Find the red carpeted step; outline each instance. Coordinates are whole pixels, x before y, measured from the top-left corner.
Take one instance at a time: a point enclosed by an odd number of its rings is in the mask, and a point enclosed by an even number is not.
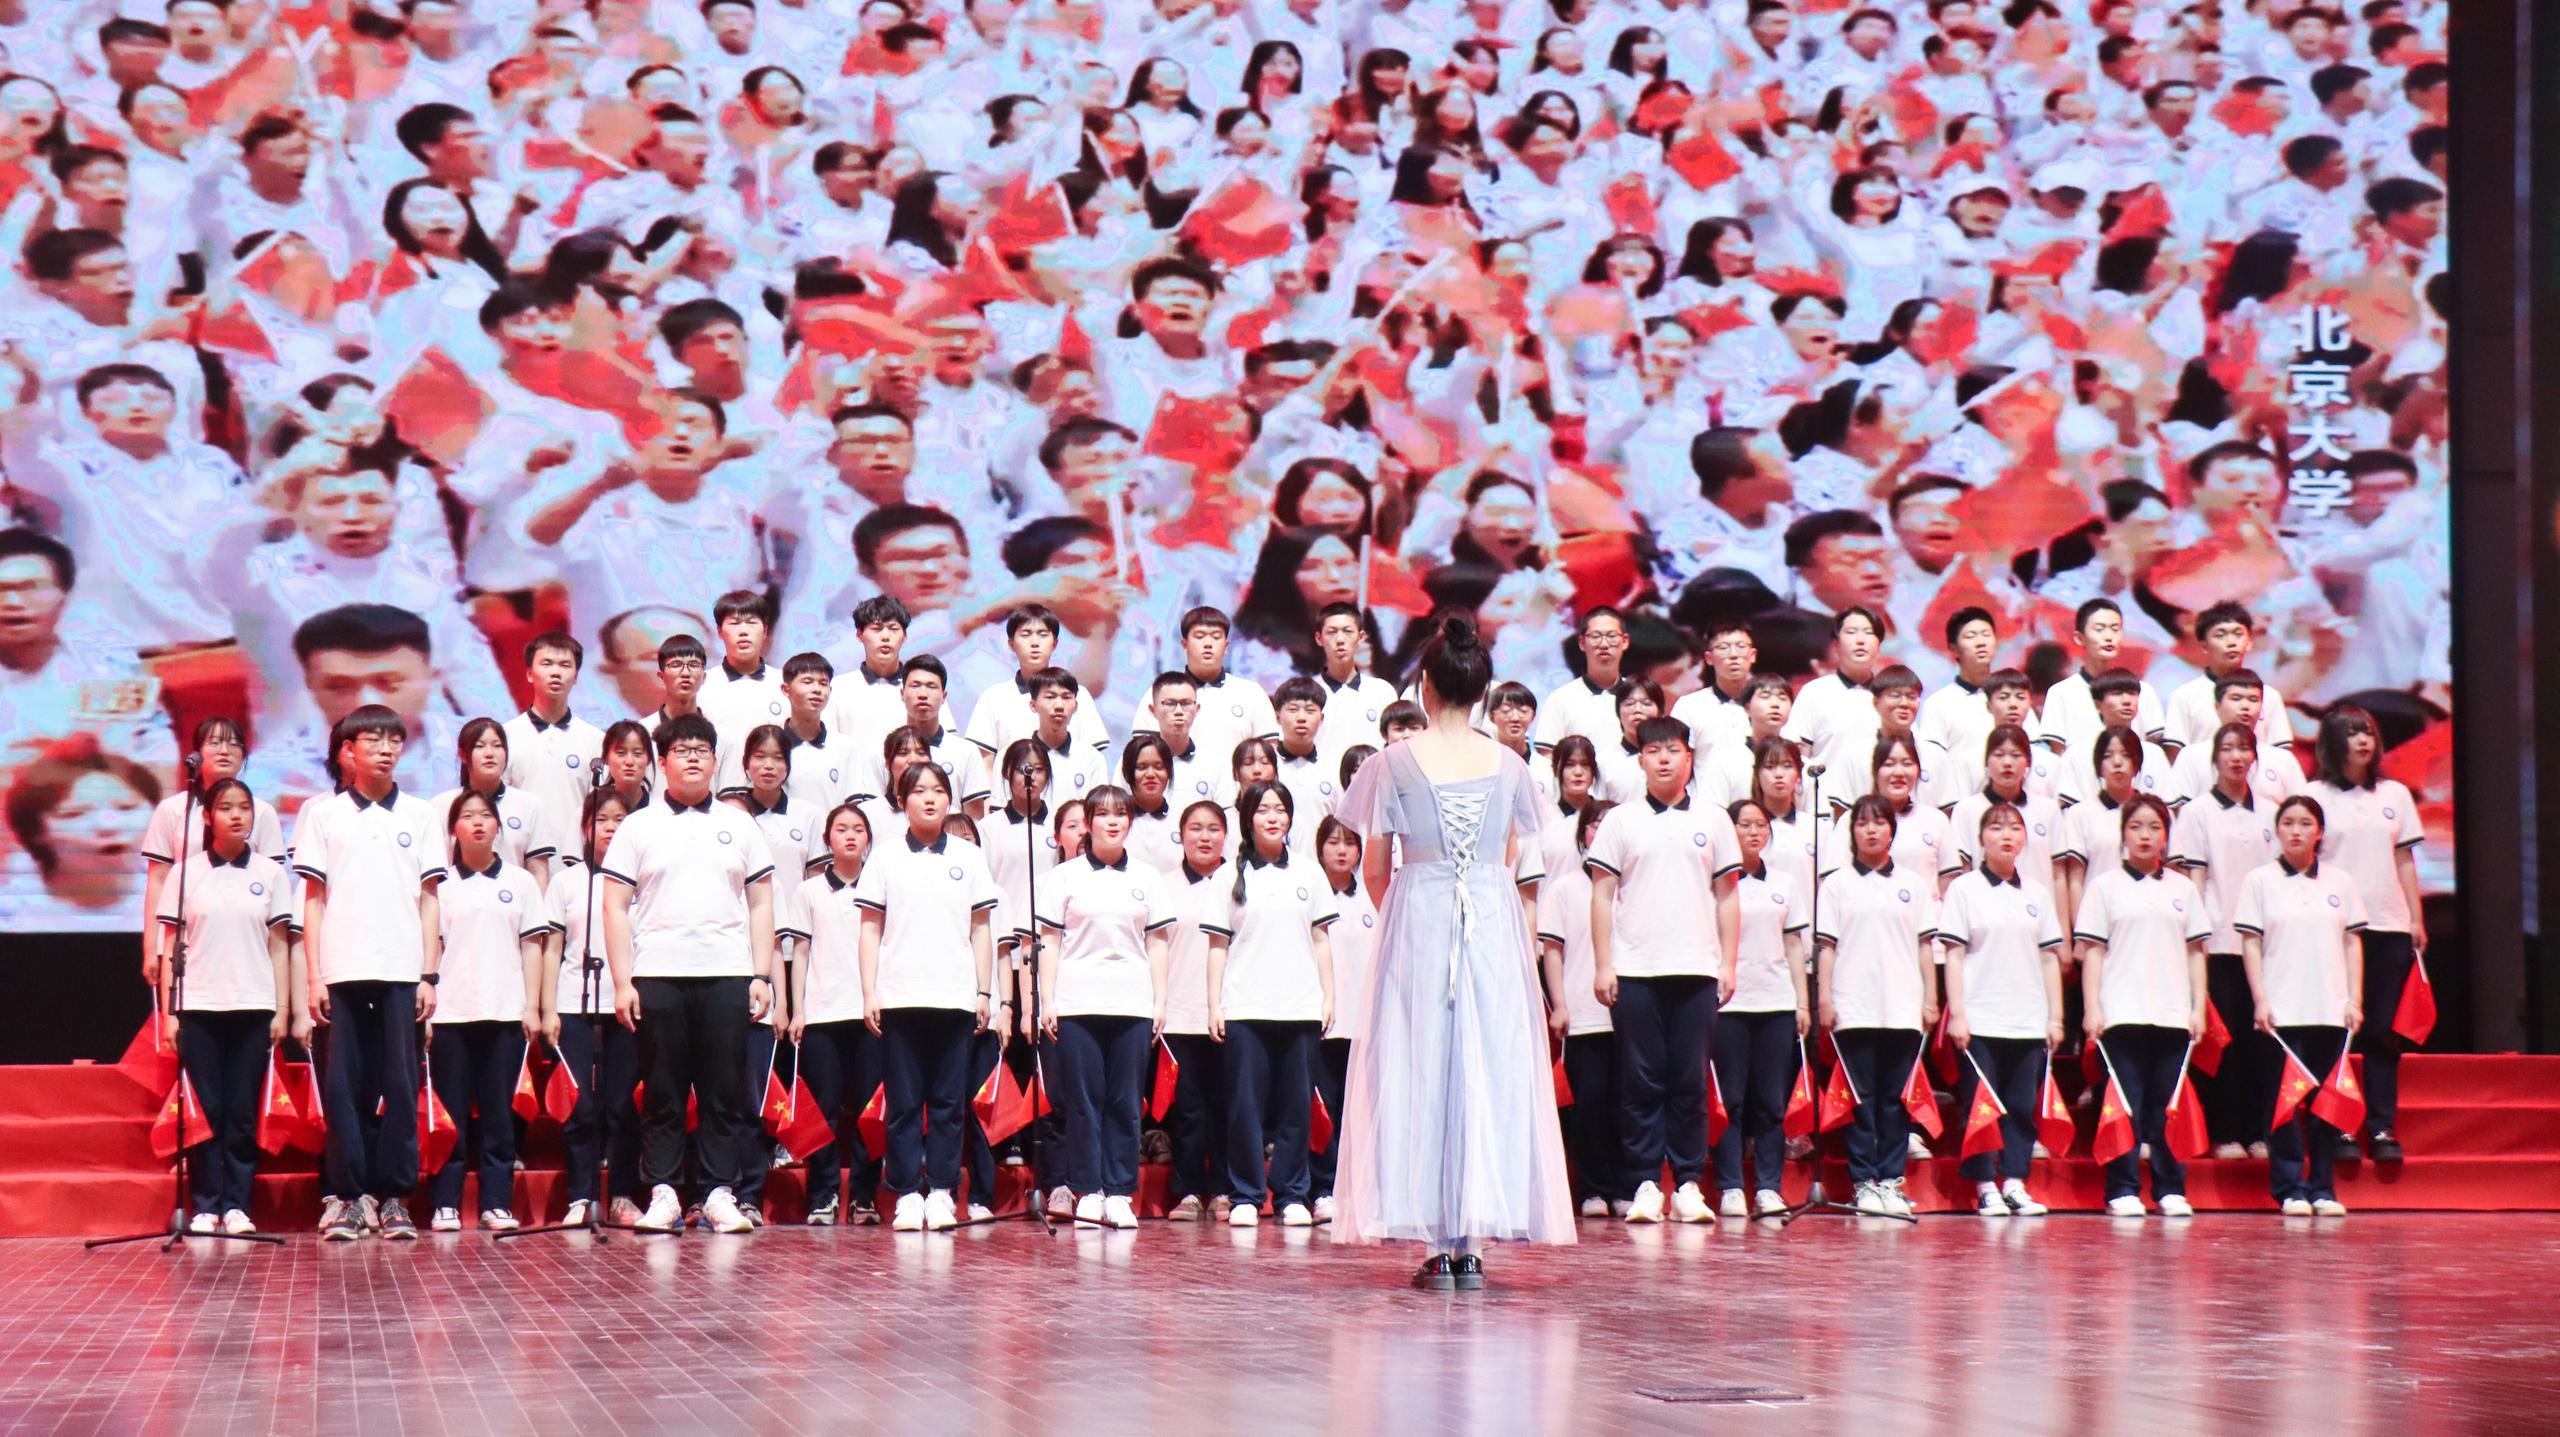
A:
[[[103,1118],[130,1117],[147,1122],[155,1115],[155,1094],[114,1065],[81,1063],[62,1065],[0,1066],[0,1119]]]
[[[2512,1054],[2481,1055],[2420,1053],[2405,1057],[2401,1069],[2402,1103],[2493,1106],[2524,1105],[2560,1101],[2560,1057]]]
[[[53,1119],[0,1115],[0,1172],[17,1173],[48,1170],[128,1174],[162,1169],[163,1165],[151,1151],[149,1120],[138,1117],[99,1117],[73,1116]]]
[[[2404,1093],[2395,1129],[2405,1148],[2415,1154],[2486,1156],[2560,1156],[2560,1098],[2492,1106],[2443,1104],[2433,1101],[2414,1101]]]

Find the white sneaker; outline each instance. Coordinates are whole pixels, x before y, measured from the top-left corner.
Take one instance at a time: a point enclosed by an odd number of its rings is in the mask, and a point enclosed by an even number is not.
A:
[[[367,1194],[357,1199],[355,1204],[357,1220],[367,1232],[378,1232],[382,1226],[381,1203],[375,1196]]]
[[[2252,1141],[2245,1149],[2247,1156],[2253,1159],[2264,1160],[2269,1156],[2268,1145],[2263,1141]]]
[[[2038,1140],[2033,1146],[2030,1157],[2037,1159],[2050,1159],[2054,1156],[2042,1141]]]
[[[950,1231],[957,1226],[958,1210],[954,1195],[946,1190],[936,1190],[927,1194],[924,1204],[924,1224],[928,1231]]]
[[[2224,1142],[2213,1146],[2210,1156],[2217,1160],[2239,1160],[2247,1158],[2247,1151],[2243,1144],[2233,1142]]]
[[[1782,1194],[1778,1190],[1763,1189],[1757,1192],[1754,1199],[1757,1215],[1764,1218],[1782,1216],[1787,1212],[1787,1204]]]
[[[1902,1179],[1891,1179],[1879,1185],[1888,1215],[1901,1216],[1915,1216],[1915,1209],[1908,1198]]]
[[[1610,1214],[1610,1205],[1608,1199],[1594,1195],[1585,1198],[1580,1205],[1580,1216],[1587,1218],[1607,1218]]]
[[[1204,1211],[1204,1205],[1197,1194],[1185,1196],[1168,1211],[1167,1219],[1171,1221],[1184,1222],[1200,1221]]]
[[[1311,1227],[1314,1223],[1314,1216],[1308,1206],[1302,1203],[1289,1203],[1283,1207],[1280,1217],[1282,1225],[1286,1227]]]
[[[483,1231],[507,1231],[519,1229],[522,1225],[507,1208],[483,1209],[479,1216],[479,1226]]]
[[[1672,1196],[1671,1215],[1676,1222],[1695,1223],[1710,1221],[1713,1216],[1713,1209],[1697,1183],[1682,1183]]]
[[[1259,1222],[1259,1210],[1254,1204],[1247,1202],[1234,1202],[1230,1208],[1227,1221],[1230,1228],[1255,1228]]]
[[[2031,1217],[2047,1215],[2049,1208],[2032,1197],[2021,1180],[2011,1179],[2002,1184],[2002,1195],[2012,1214],[2018,1216]]]
[[[1907,1135],[1906,1148],[1907,1161],[1926,1161],[1932,1159],[1933,1155],[1922,1137],[1916,1131]]]
[[[968,1221],[975,1223],[990,1220],[993,1215],[990,1208],[980,1203],[972,1202],[966,1205],[965,1213]]]
[[[1053,1217],[1064,1218],[1070,1217],[1075,1213],[1076,1199],[1071,1189],[1064,1185],[1059,1185],[1051,1190],[1048,1200],[1048,1211]]]
[[[2186,1197],[2180,1194],[2166,1194],[2156,1198],[2156,1206],[2163,1217],[2185,1218],[2195,1216],[2195,1210]]]
[[[677,1229],[683,1218],[683,1208],[680,1198],[672,1186],[660,1184],[652,1188],[648,1207],[632,1225],[644,1231],[669,1232]]]
[[[326,1236],[348,1216],[351,1205],[344,1199],[328,1195],[324,1200],[316,1230]],[[331,1236],[331,1240],[343,1240],[343,1238]]]
[[[2340,1202],[2333,1197],[2313,1199],[2309,1205],[2314,1216],[2329,1218],[2340,1218],[2347,1215],[2348,1209]]]
[[[1723,1191],[1719,1200],[1719,1216],[1730,1219],[1747,1219],[1750,1215],[1749,1200],[1744,1192],[1738,1188]]]
[[[1334,1199],[1331,1194],[1315,1199],[1314,1208],[1315,1220],[1321,1223],[1329,1223],[1334,1215]]]
[[[1113,1196],[1106,1199],[1103,1206],[1103,1220],[1114,1229],[1133,1230],[1139,1226],[1139,1219],[1134,1209],[1133,1200],[1126,1196]]]
[[[254,1235],[257,1230],[249,1215],[244,1211],[236,1208],[226,1211],[223,1217],[223,1230],[230,1235]]]
[[[198,1212],[193,1215],[189,1221],[187,1230],[191,1233],[209,1235],[219,1233],[221,1221],[219,1215],[209,1212]]]
[[[1619,1220],[1631,1220],[1632,1203],[1628,1200],[1620,1199],[1610,1201],[1610,1216]]]
[[[2281,1214],[2286,1217],[2310,1218],[2315,1214],[2314,1204],[2307,1199],[2296,1198],[2285,1200],[2281,1206]]]
[[[428,1230],[439,1233],[458,1232],[462,1227],[461,1216],[458,1209],[450,1207],[439,1207],[432,1212]]]
[[[643,1213],[637,1202],[628,1197],[615,1197],[609,1204],[607,1221],[615,1225],[628,1227],[637,1226],[642,1219]]]
[[[891,1225],[893,1232],[918,1232],[923,1230],[925,1225],[925,1199],[922,1193],[909,1193],[900,1196],[895,1204]]]
[[[1659,1223],[1665,1219],[1665,1198],[1657,1183],[1649,1180],[1640,1184],[1625,1214],[1625,1221],[1632,1223]]]
[[[1874,1182],[1860,1182],[1855,1185],[1853,1204],[1858,1212],[1865,1215],[1887,1215],[1890,1211],[1882,1188]]]
[[[1100,1192],[1086,1194],[1074,1204],[1073,1213],[1076,1221],[1097,1224],[1103,1220],[1104,1198]]]
[[[2146,1214],[2140,1197],[2132,1195],[2126,1195],[2109,1200],[2106,1206],[2107,1214],[2114,1217],[2140,1218]]]
[[[1977,1185],[1977,1214],[1986,1217],[2005,1217],[2011,1215],[2011,1209],[1997,1187],[1993,1183],[1984,1182]]]
[[[705,1225],[713,1231],[732,1234],[752,1231],[753,1224],[739,1207],[730,1188],[724,1186],[714,1188],[705,1199],[702,1208]]]

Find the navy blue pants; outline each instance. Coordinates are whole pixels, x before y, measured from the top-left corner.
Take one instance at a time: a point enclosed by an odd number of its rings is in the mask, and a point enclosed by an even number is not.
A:
[[[2215,1074],[2196,1073],[2196,1084],[2211,1139],[2216,1143],[2248,1144],[2266,1139],[2266,1122],[2271,1109],[2264,1099],[2279,1069],[2274,1042],[2254,1028],[2254,1004],[2242,958],[2236,954],[2210,954],[2207,959],[2208,995],[2231,1037]]]
[[[183,1066],[203,1110],[209,1132],[188,1132],[191,1147],[189,1176],[193,1212],[219,1214],[232,1210],[249,1211],[258,1156],[257,1129],[271,1045],[268,1040],[274,1011],[265,1009],[191,1010],[182,1013],[177,1048]]]
[[[842,1196],[844,1172],[851,1169],[854,1200],[864,1203],[876,1201],[883,1155],[868,1152],[858,1133],[858,1114],[881,1084],[880,1043],[859,1018],[807,1026],[799,1051],[800,1073],[806,1078],[809,1098],[824,1113],[835,1139],[805,1159],[808,1207],[813,1211]]]
[[[646,1187],[679,1184],[687,1155],[686,1111],[689,1097],[695,1100],[699,1120],[691,1145],[696,1174],[705,1189],[737,1188],[746,1145],[758,1134],[753,1115],[757,1104],[746,1096],[745,1072],[749,1019],[749,980],[743,977],[634,979],[643,1010],[637,1036],[643,1087],[641,1123],[641,1183]]]
[[[1137,1190],[1144,1085],[1152,1072],[1152,1023],[1150,1018],[1114,1015],[1078,1015],[1060,1018],[1058,1041],[1053,1045],[1056,1103],[1065,1117],[1065,1140],[1060,1167],[1066,1184],[1076,1192],[1135,1198]]]
[[[2267,1133],[2271,1193],[2277,1201],[2335,1198],[2332,1172],[2338,1130],[2312,1113],[2310,1099],[2299,1104],[2293,1119]],[[2334,1070],[2347,1039],[2343,1027],[2303,1026],[2279,1028],[2280,1036],[2315,1075],[2324,1079]],[[2277,1082],[2271,1077],[2256,1098],[2263,1117],[2273,1113]]]
[[[1724,1133],[1712,1145],[1717,1187],[1731,1192],[1744,1189],[1743,1157],[1747,1146],[1755,1189],[1775,1191],[1782,1186],[1786,1139],[1782,1124],[1798,1062],[1795,1013],[1791,1010],[1765,1012],[1721,1012],[1716,1016],[1712,1063],[1728,1116]]]
[[[562,1014],[558,1053],[578,1087],[577,1102],[563,1128],[565,1196],[571,1202],[598,1198],[600,1167],[609,1166],[610,1196],[638,1199],[638,1120],[631,1096],[638,1079],[638,1037],[609,1014],[601,1022],[602,1045],[601,1094],[593,1061],[598,1027],[585,1015]]]
[[[1995,1152],[1983,1152],[1961,1159],[1960,1176],[1975,1183],[2028,1177],[2037,1138],[2035,1120],[2049,1058],[2043,1040],[1975,1036],[1967,1049],[1971,1062],[1960,1060],[1957,1109],[1960,1124],[1969,1120],[1976,1089],[1982,1084],[1974,1065],[1989,1077],[1992,1092],[2006,1110],[1999,1123],[2003,1145]]]
[[[1575,1172],[1578,1197],[1622,1201],[1631,1197],[1615,1080],[1617,1039],[1612,1031],[1567,1035],[1563,1055],[1567,1081],[1575,1101],[1562,1112],[1564,1136]]]
[[[514,1166],[517,1150],[512,1102],[524,1060],[526,1040],[520,1023],[491,1021],[436,1025],[429,1048],[429,1065],[436,1093],[456,1125],[456,1141],[444,1164],[430,1177],[430,1207],[459,1208],[465,1176],[475,1149],[478,1154],[478,1206],[483,1210],[513,1207]]]
[[[1919,1056],[1922,1036],[1918,1031],[1895,1028],[1834,1029],[1833,1042],[1859,1100],[1847,1134],[1848,1166],[1852,1182],[1881,1182],[1904,1176],[1911,1119],[1901,1095]]]
[[[2369,930],[2363,934],[2362,1002],[2364,1023],[2356,1035],[2357,1050],[2363,1053],[2362,1084],[2367,1104],[2366,1127],[2369,1132],[2388,1132],[2396,1127],[2399,1062],[2410,1046],[2391,1026],[2416,959],[2410,935]],[[2314,1068],[2324,1078],[2327,1070]]]
[[[315,1042],[327,1132],[322,1178],[327,1194],[351,1201],[366,1196],[406,1200],[419,1181],[418,1106],[422,1080],[413,983],[367,981],[330,984],[331,1018]]]
[[[766,1179],[772,1161],[774,1141],[762,1123],[763,1106],[768,1094],[768,1075],[777,1073],[787,1090],[794,1076],[787,1062],[776,1068],[777,1034],[770,1023],[759,1021],[752,1023],[746,1035],[744,1081],[748,1116],[740,1148],[735,1196],[743,1204],[760,1204]]]
[[[1711,1031],[1718,1004],[1718,982],[1702,975],[1621,979],[1612,1014],[1621,1141],[1630,1190],[1645,1181],[1657,1181],[1667,1157],[1675,1185],[1703,1181],[1708,1157],[1706,1125],[1707,1072]]]
[[[1319,1040],[1314,1067],[1314,1084],[1337,1131],[1342,1121],[1351,1048],[1351,1039],[1326,1037]],[[1340,1144],[1329,1141],[1322,1149],[1310,1149],[1311,1192],[1319,1199],[1332,1196]]]
[[[2138,1144],[2149,1144],[2153,1198],[2185,1193],[2184,1168],[2165,1137],[2166,1107],[2178,1092],[2181,1058],[2187,1048],[2189,1034],[2184,1028],[2128,1024],[2109,1027],[2100,1040],[2135,1121]],[[2105,1190],[2108,1201],[2123,1196],[2139,1196],[2141,1190],[2140,1147],[2105,1164]]]
[[[1226,1026],[1224,1063],[1227,1086],[1227,1171],[1229,1195],[1235,1203],[1260,1205],[1267,1185],[1274,1206],[1310,1201],[1309,1128],[1319,1024],[1309,1021],[1230,1020]],[[1270,1148],[1266,1167],[1266,1137]]]
[[[1219,1118],[1222,1111],[1222,1047],[1206,1034],[1166,1034],[1166,1042],[1178,1065],[1174,1098],[1164,1120],[1172,1151],[1167,1194],[1168,1203],[1178,1203],[1183,1197],[1198,1197],[1205,1203],[1227,1189]]]
[[[882,1015],[881,1052],[885,1088],[885,1186],[899,1196],[926,1190],[954,1192],[960,1179],[962,1145],[969,1108],[969,1073],[975,1014],[958,1008],[889,1008]]]

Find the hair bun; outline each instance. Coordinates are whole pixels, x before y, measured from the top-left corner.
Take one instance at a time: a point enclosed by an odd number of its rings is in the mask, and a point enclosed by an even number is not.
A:
[[[1452,650],[1463,652],[1480,648],[1480,639],[1476,625],[1472,618],[1463,614],[1452,614],[1444,620],[1439,636],[1443,645]]]

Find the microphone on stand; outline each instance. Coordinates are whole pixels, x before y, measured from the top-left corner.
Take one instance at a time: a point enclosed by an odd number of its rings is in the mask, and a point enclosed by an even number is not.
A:
[[[1818,778],[1826,772],[1826,766],[1819,763],[1806,764],[1805,771],[1808,777]]]
[[[191,753],[184,758],[183,765],[185,772],[191,777],[195,776],[201,769],[201,755]]]
[[[603,758],[599,757],[591,761],[589,768],[591,789],[601,789],[607,785],[607,765]]]

